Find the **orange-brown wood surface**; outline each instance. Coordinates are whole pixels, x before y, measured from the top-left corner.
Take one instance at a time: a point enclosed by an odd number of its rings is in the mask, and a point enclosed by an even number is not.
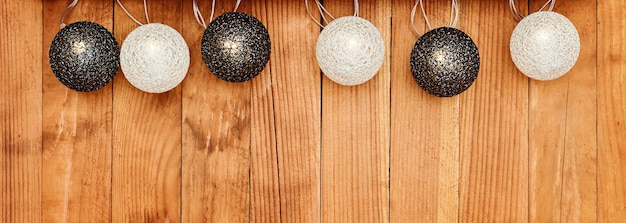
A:
[[[42,191],[41,195],[42,203],[42,222],[111,221],[111,171],[112,127],[113,96],[112,85],[108,85],[99,91],[88,94],[80,93],[69,89],[59,82],[50,68],[50,63],[47,50],[43,50],[44,67],[43,72],[43,147],[42,172]],[[92,21],[102,25],[110,30],[113,24],[112,9],[113,5],[111,1],[101,0],[86,2],[76,7],[73,13],[66,17],[65,23],[68,24],[79,21]],[[44,29],[44,49],[49,49],[51,41],[59,30],[59,15],[65,8],[67,3],[63,1],[44,1],[43,25]]]
[[[229,83],[216,78],[205,66],[199,49],[204,28],[195,21],[191,0],[147,0],[150,21],[169,25],[181,33],[190,48],[191,62],[187,77],[179,87],[162,94],[144,93],[131,86],[120,70],[112,83],[97,92],[81,93],[69,90],[56,79],[50,67],[48,49],[59,28],[59,17],[70,1],[1,1],[0,73],[0,222],[479,222],[623,222],[626,217],[626,61],[625,4],[623,0],[590,1],[584,0],[558,1],[554,10],[568,17],[576,26],[581,39],[581,54],[575,66],[565,77],[551,81],[531,81],[515,68],[509,53],[509,40],[516,23],[503,0],[460,1],[459,27],[476,42],[482,62],[477,82],[459,97],[440,98],[429,95],[417,85],[410,73],[410,53],[418,36],[412,32],[409,21],[414,1],[360,0],[360,16],[375,24],[386,42],[385,60],[377,76],[365,84],[349,87],[338,85],[322,75],[315,58],[315,43],[321,30],[310,17],[302,1],[276,0],[244,0],[237,10],[257,17],[268,29],[272,43],[271,58],[264,71],[250,82]],[[69,23],[86,20],[96,22],[113,32],[120,45],[136,25],[113,0],[80,1],[64,21]],[[449,24],[450,1],[423,1],[432,28]],[[326,0],[323,5],[336,17],[353,14],[353,1]],[[122,0],[129,12],[144,23],[143,0]],[[516,0],[522,14],[537,11],[545,2],[538,0]],[[216,1],[215,16],[234,10],[236,0]],[[211,1],[197,2],[207,22],[210,18]],[[421,32],[426,29],[425,21],[419,10],[414,23]],[[320,18],[312,3],[313,18]]]
[[[481,58],[481,68],[478,78],[472,87],[461,96],[460,117],[460,160],[461,165],[460,182],[460,219],[469,222],[526,222],[528,218],[528,115],[528,78],[519,73],[511,61],[509,50],[509,39],[516,24],[507,8],[509,4],[505,1],[480,1],[474,12],[468,12],[469,16],[477,14],[476,19],[472,22],[479,25],[469,30],[478,30],[476,39]]]
[[[267,26],[272,42],[272,54],[264,76],[258,77],[253,81],[252,160],[252,192],[252,222],[320,222],[320,198],[321,172],[320,168],[321,132],[321,73],[314,58],[315,50],[314,45],[320,30],[308,16],[301,1],[267,0],[265,4],[255,2],[254,6],[265,7]]]
[[[160,94],[152,94],[139,91],[128,82],[120,70],[113,83],[113,122],[112,183],[112,222],[180,222],[181,198],[181,135],[182,121],[181,117],[182,88],[178,87],[168,92]],[[159,1],[150,1],[147,6],[151,21],[165,24],[177,30],[182,29],[182,2],[178,1],[161,0]],[[114,33],[121,45],[128,34],[138,26],[122,10],[119,5],[115,4],[114,11]],[[143,5],[141,1],[124,1],[126,9],[136,18],[145,23],[143,16]],[[83,149],[97,149],[87,147]]]
[[[572,0],[565,4],[556,5],[555,10],[568,17],[577,27],[582,45],[579,58],[573,70],[562,78],[550,82],[531,81],[529,91],[529,210],[529,222],[592,222],[596,221],[597,175],[596,168],[597,144],[596,125],[597,121],[596,78],[596,23],[596,13],[588,8],[595,8],[595,1]],[[530,9],[534,12],[545,3],[540,1],[532,1]]]
[[[383,64],[376,76],[366,83],[356,86],[349,87],[337,84],[324,77],[322,81],[322,143],[321,156],[322,160],[321,171],[321,194],[322,222],[382,222],[388,220],[389,192],[389,138],[390,118],[389,114],[390,106],[389,94],[390,78],[390,52],[386,50]],[[390,45],[391,25],[388,21],[391,14],[391,1],[385,0],[366,0],[361,2],[359,13],[374,24],[381,33],[387,50]],[[353,3],[349,1],[325,1],[326,8],[337,16],[354,15]]]
[[[42,92],[43,64],[43,2],[27,1],[8,1],[1,1],[0,15],[3,19],[0,23],[0,29],[4,30],[0,36],[0,67],[1,71],[0,80],[3,84],[0,90],[0,137],[1,142],[0,161],[0,222],[40,222],[43,214],[41,197],[42,189]]]
[[[597,26],[597,97],[597,160],[596,164],[597,172],[597,196],[598,222],[620,222],[626,219],[626,85],[626,57],[625,53],[626,47],[624,27],[626,26],[626,21],[622,18],[626,16],[626,2],[617,0],[598,1]]]
[[[251,112],[250,106],[251,90],[251,82],[237,83],[232,83],[219,80],[216,76],[212,75],[205,66],[200,52],[202,36],[205,28],[200,27],[193,16],[183,17],[184,36],[188,43],[192,57],[189,75],[183,86],[183,129],[182,198],[183,222],[201,222],[205,221],[216,222],[243,222],[249,219],[250,162]],[[220,1],[215,10],[217,15],[232,11],[235,5],[235,1]],[[182,14],[193,15],[192,1],[186,1]],[[251,6],[249,1],[244,1],[239,11],[251,13]],[[206,3],[201,6],[206,15],[210,15],[210,4]]]
[[[391,180],[390,189],[391,197],[390,202],[391,222],[453,222],[458,220],[459,140],[459,97],[445,98],[440,98],[429,95],[418,86],[411,73],[409,64],[411,51],[419,36],[412,31],[408,18],[410,18],[410,9],[413,5],[413,1],[393,1],[393,21],[403,21],[393,25],[392,56],[391,121],[391,161],[390,166]],[[432,2],[425,5],[425,10],[433,26],[440,26],[449,25],[449,16],[450,5],[442,1]],[[421,34],[425,31],[426,24],[421,12],[415,19],[415,25]],[[463,7],[461,12],[464,16],[469,8]],[[464,21],[470,17],[462,17]]]

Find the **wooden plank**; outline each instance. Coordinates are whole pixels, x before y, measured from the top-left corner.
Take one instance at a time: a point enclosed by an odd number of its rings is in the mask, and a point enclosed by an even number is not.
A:
[[[58,81],[51,69],[48,53],[52,40],[60,29],[59,18],[68,5],[67,1],[44,1],[44,31],[43,108],[43,141],[42,184],[47,186],[42,187],[42,222],[111,222],[111,176],[112,120],[112,83],[95,92],[82,93],[71,90]],[[102,1],[81,2],[70,12],[65,21],[67,25],[78,21],[89,21],[97,23],[111,30],[113,23],[113,8],[112,1]]]
[[[475,99],[475,94],[481,86],[478,84],[481,78],[485,78],[485,72],[484,68],[487,67],[485,63],[489,63],[485,60],[484,51],[480,49],[482,44],[488,44],[487,42],[481,41],[482,35],[486,35],[482,32],[481,25],[481,21],[485,21],[482,17],[482,1],[470,1],[472,2],[461,3],[460,20],[459,28],[472,38],[479,49],[479,55],[481,60],[481,64],[479,74],[472,87],[471,87],[464,93],[460,95],[459,118],[459,159],[459,177],[456,182],[459,186],[458,193],[458,202],[457,206],[458,210],[458,215],[457,220],[460,222],[467,222],[463,214],[464,207],[463,192],[463,173],[467,174],[467,170],[465,164],[471,161],[465,157],[463,145],[463,131],[460,130],[463,128],[463,119],[462,119],[464,112],[470,112],[471,107],[466,105],[473,103]]]
[[[211,73],[204,64],[200,50],[202,36],[205,30],[197,24],[193,16],[183,16],[184,22],[184,35],[190,47],[192,58],[192,62],[188,76],[184,82],[183,91],[183,202],[183,222],[248,222],[249,212],[250,138],[251,133],[250,106],[250,82],[234,83],[221,80]],[[235,0],[216,3],[215,17],[234,10]],[[204,13],[206,21],[210,20],[210,1],[206,1],[199,5]],[[192,6],[192,0],[185,1],[183,15],[193,15]],[[250,13],[250,1],[243,1],[237,11]]]
[[[409,1],[401,2],[393,1],[393,21],[402,21],[393,25],[392,72],[395,76],[392,80],[391,99],[392,112],[391,171],[391,222],[458,222],[458,213],[459,145],[459,97],[441,98],[430,95],[419,87],[413,78],[409,66],[411,50],[419,37],[410,28],[410,13],[414,3]],[[449,25],[450,2],[441,2],[425,2],[426,13],[433,28]],[[457,27],[463,30],[469,14],[468,3],[461,6],[461,23],[464,27]],[[422,13],[417,13],[416,18],[416,25],[422,33],[427,30]]]
[[[276,134],[274,105],[275,101],[272,92],[272,72],[271,74],[272,60],[266,66],[262,73],[251,82],[252,91],[251,100],[251,122],[250,169],[250,222],[281,222],[280,194],[278,160],[276,141]],[[272,2],[260,1],[252,1],[252,15],[259,19],[268,29],[268,12],[272,5]],[[275,47],[278,41],[276,35],[269,30],[270,34],[270,39],[272,43],[272,54],[280,54],[280,50]],[[280,18],[271,18],[276,19],[280,20]]]
[[[283,222],[320,222],[321,209],[320,185],[321,111],[321,92],[320,71],[314,58],[315,52],[315,44],[320,28],[310,19],[301,1],[266,0],[267,27],[272,39],[272,52],[270,62],[267,68],[271,71],[271,92],[264,93],[268,83],[263,78],[253,83],[253,130],[253,174],[252,178],[254,214],[252,220],[275,222],[276,217],[260,216],[266,213],[277,213],[274,203],[276,187],[271,184],[271,174],[278,174],[280,218]],[[267,131],[272,131],[266,126],[272,119],[264,117],[263,126],[255,118],[260,107],[265,105],[264,112],[269,112],[269,107],[273,107],[276,157],[266,161],[262,159],[271,154],[272,147],[259,144],[261,136],[268,137],[265,133],[260,133],[255,129],[263,127]],[[263,175],[256,174],[257,165],[268,165]],[[257,202],[265,202],[271,209],[258,210]],[[262,190],[258,183],[263,177],[269,181]],[[261,99],[266,94],[271,94],[273,102],[263,102],[270,99]],[[277,171],[272,170],[270,162],[277,162]],[[261,196],[270,196],[273,198],[261,198]],[[261,155],[261,152],[270,154]]]
[[[387,222],[389,218],[389,191],[390,103],[390,57],[386,56],[384,62],[377,75],[371,80],[361,85],[349,87],[337,84],[324,77],[322,85],[322,221],[337,222]],[[383,1],[368,0],[360,2],[360,8],[359,13],[361,17],[370,21],[378,28],[382,35],[387,49],[390,49],[391,33],[391,1]],[[325,1],[325,7],[338,18],[345,15],[352,15],[354,8],[352,1]],[[386,50],[385,54],[390,56],[390,52]]]
[[[598,20],[597,24],[598,40],[597,88],[598,92],[598,179],[598,222],[619,222],[626,219],[626,89],[626,80],[623,76],[626,72],[626,57],[624,53],[626,49],[626,33],[622,32],[626,24],[623,18],[626,16],[626,2],[619,0],[598,1]]]
[[[3,85],[0,89],[0,165],[2,169],[0,173],[0,222],[41,222],[41,159],[42,85],[42,39],[43,35],[42,26],[42,1],[1,1],[0,16],[4,19],[0,23],[0,29],[11,31],[0,34],[0,67],[2,71],[0,78]]]
[[[596,218],[596,155],[597,149],[596,140],[596,54],[596,20],[595,1],[578,0],[558,3],[553,11],[563,14],[570,19],[576,26],[581,40],[581,52],[577,63],[572,70],[563,77],[552,81],[539,81],[531,80],[530,84],[529,105],[529,160],[530,222],[594,222]],[[540,1],[531,1],[531,13],[536,11],[546,2]]]
[[[180,222],[181,146],[181,95],[182,91],[180,86],[166,93],[156,94],[145,93],[133,87],[124,77],[120,70],[114,82],[113,103],[113,125],[112,194],[112,222]],[[173,1],[162,0],[148,2],[148,9],[151,21],[166,24],[179,31],[182,27],[182,1]],[[116,3],[114,21],[116,39],[123,40],[137,26]],[[145,22],[143,14],[143,5],[141,1],[125,1],[125,7],[137,18]]]
[[[460,200],[461,204],[460,219],[465,222],[528,222],[528,79],[518,72],[511,60],[508,47],[511,33],[516,24],[509,11],[504,9],[508,8],[508,1],[480,1],[479,19],[477,20],[479,35],[474,37],[478,46],[481,58],[481,66],[479,75],[473,86],[462,96],[460,126],[461,160]],[[525,8],[527,4],[518,4],[521,9]]]

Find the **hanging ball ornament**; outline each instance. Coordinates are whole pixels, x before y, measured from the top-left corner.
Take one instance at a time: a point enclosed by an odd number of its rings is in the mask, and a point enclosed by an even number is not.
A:
[[[100,89],[110,82],[116,74],[120,64],[119,58],[120,52],[118,44],[115,38],[107,29],[100,25],[92,22],[77,22],[66,26],[57,33],[52,42],[49,51],[49,56],[51,68],[57,79],[66,86],[73,90],[83,92],[90,92]]]
[[[270,36],[265,26],[257,19],[247,14],[238,12],[232,12],[223,14],[210,23],[206,29],[203,36],[201,46],[202,57],[208,69],[220,79],[231,82],[242,82],[250,80],[257,76],[264,68],[269,60],[271,48]]]
[[[430,94],[440,97],[451,97],[462,93],[472,85],[478,75],[480,64],[480,58],[477,47],[470,37],[466,34],[458,29],[447,27],[442,27],[430,31],[426,33],[416,42],[412,51],[410,63],[412,75],[420,87]]]
[[[186,76],[190,62],[190,56],[188,47],[182,36],[174,29],[166,25],[157,23],[150,23],[138,27],[131,32],[125,40],[121,48],[121,68],[128,81],[135,87],[143,91],[151,93],[160,93],[168,91],[179,85]]]
[[[320,68],[329,79],[339,84],[349,86],[358,85],[366,82],[375,76],[383,63],[385,52],[385,45],[382,36],[376,27],[371,23],[363,18],[352,16],[345,16],[337,19],[331,22],[323,29],[318,38],[316,46],[316,57]]]
[[[510,51],[513,62],[521,72],[532,79],[541,80],[551,80],[559,78],[569,71],[574,65],[578,58],[580,50],[580,41],[578,33],[574,25],[564,16],[555,12],[545,11],[541,11],[532,14],[521,20],[514,30],[510,42]]]

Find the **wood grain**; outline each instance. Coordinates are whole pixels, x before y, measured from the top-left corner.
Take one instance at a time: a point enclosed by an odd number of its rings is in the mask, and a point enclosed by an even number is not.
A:
[[[58,30],[59,15],[70,1],[37,1],[1,1],[0,42],[0,187],[0,222],[441,222],[622,222],[626,217],[626,101],[624,74],[626,70],[624,33],[626,4],[620,0],[593,1],[575,0],[557,2],[555,10],[571,19],[581,36],[581,54],[575,67],[563,78],[547,82],[531,81],[516,69],[509,56],[509,38],[517,22],[512,18],[506,1],[461,1],[459,28],[473,38],[479,48],[482,63],[478,79],[468,91],[454,98],[438,98],[428,95],[414,81],[409,70],[409,54],[418,37],[411,32],[408,20],[413,1],[361,0],[361,16],[373,22],[385,36],[388,57],[376,78],[362,85],[351,87],[339,86],[322,75],[315,59],[315,45],[320,29],[309,16],[302,1],[268,0],[243,0],[239,10],[255,16],[267,26],[273,43],[270,63],[258,77],[247,83],[228,83],[215,78],[202,63],[199,46],[203,30],[194,20],[190,1],[148,1],[151,20],[169,25],[182,32],[191,50],[191,68],[182,86],[163,94],[146,94],[131,86],[120,71],[112,84],[96,92],[79,93],[66,89],[51,73],[47,54],[52,39]],[[120,44],[136,26],[113,1],[80,1],[65,22],[96,21],[113,31]],[[435,27],[448,24],[449,1],[424,1],[431,22]],[[334,16],[351,15],[353,8],[352,1],[326,0],[325,4]],[[142,1],[123,1],[131,13],[143,21]],[[545,1],[517,0],[522,13],[536,10]],[[233,9],[236,0],[219,1],[216,16]],[[206,19],[210,13],[210,1],[198,1]],[[418,14],[417,22],[422,29],[425,21]]]
[[[477,21],[479,34],[473,37],[478,46],[481,59],[481,66],[478,78],[472,87],[463,94],[461,102],[460,135],[461,152],[460,207],[460,220],[464,222],[528,222],[528,79],[518,72],[511,60],[508,47],[511,33],[516,23],[507,9],[508,1],[480,1],[479,16]],[[521,9],[527,4],[519,4]]]
[[[400,21],[393,28],[392,52],[394,53],[392,65],[391,112],[392,117],[391,128],[391,168],[390,172],[391,184],[391,222],[458,222],[458,213],[459,141],[459,97],[441,98],[429,94],[420,88],[413,78],[410,69],[410,53],[419,36],[413,32],[410,26],[410,15],[413,2],[407,1],[401,2],[393,1],[393,21]],[[449,26],[450,3],[442,1],[438,2],[432,1],[425,4],[426,13],[433,27]],[[427,30],[423,16],[419,13],[415,19],[417,27],[422,34]],[[468,14],[464,4],[461,13],[463,19]]]
[[[42,222],[111,222],[111,165],[113,92],[112,83],[95,92],[78,92],[71,90],[58,81],[51,69],[47,50],[51,44],[52,40],[59,30],[59,18],[67,6],[67,1],[44,1],[44,25],[43,114],[43,143],[42,184],[47,186],[42,187]],[[102,1],[82,2],[75,7],[66,18],[65,23],[69,24],[79,21],[89,21],[98,23],[110,30],[113,24],[113,5],[111,1]]]
[[[275,101],[272,92],[272,77],[271,67],[272,61],[269,61],[265,68],[251,83],[252,90],[251,95],[251,122],[250,169],[250,222],[281,222],[280,191],[279,180],[278,157],[276,148],[276,134],[274,105]],[[264,1],[252,1],[252,15],[261,21],[267,28],[269,19],[268,14],[268,9],[274,7],[271,2],[267,3]],[[272,54],[282,52],[275,47],[278,41],[276,36],[268,30],[272,44]],[[272,19],[280,21],[280,18],[272,18]]]
[[[389,215],[389,180],[390,88],[390,66],[389,53],[386,49],[384,62],[378,73],[372,80],[357,86],[344,86],[334,83],[324,76],[322,84],[322,191],[322,221],[337,222],[381,222],[388,221]],[[383,37],[387,49],[389,49],[391,38],[391,24],[389,19],[391,15],[391,1],[360,1],[359,15],[373,23],[379,30]],[[351,15],[354,11],[353,3],[349,1],[325,1],[324,5],[336,18],[347,15]]]
[[[42,101],[42,44],[42,1],[0,1],[0,15],[3,19],[0,23],[0,29],[5,31],[0,34],[0,82],[4,84],[0,88],[0,138],[1,142],[0,163],[2,170],[0,174],[0,222],[41,222],[41,195]]]
[[[626,219],[626,89],[626,80],[623,76],[626,72],[626,57],[624,53],[626,49],[626,34],[623,30],[626,24],[623,18],[626,16],[626,2],[618,0],[608,0],[606,1],[598,1],[598,20],[597,24],[598,40],[597,87],[598,91],[598,128],[597,132],[598,140],[598,222],[619,222]]]
[[[267,26],[272,42],[272,52],[270,62],[268,67],[271,72],[271,93],[273,100],[273,105],[266,105],[266,109],[273,106],[276,143],[276,160],[278,167],[280,210],[280,221],[285,222],[319,222],[321,214],[321,199],[320,195],[321,171],[320,160],[321,138],[321,74],[315,60],[315,42],[320,30],[309,17],[303,3],[299,1],[267,0],[266,6],[268,22]],[[255,96],[254,109],[260,109],[258,100],[262,95],[254,82],[253,91]],[[253,144],[253,155],[261,150],[272,150],[271,146],[263,148]],[[253,187],[261,176],[253,173]],[[258,138],[261,133],[254,131],[253,138]],[[263,221],[256,217],[259,213],[255,213],[253,220]],[[253,163],[265,161],[254,158]],[[253,128],[257,128],[257,121],[253,121]],[[253,192],[254,197],[258,197],[262,194]]]
[[[562,14],[570,19],[576,26],[580,36],[582,48],[578,61],[571,71],[561,78],[551,81],[539,81],[531,80],[529,91],[529,193],[530,222],[594,222],[596,218],[596,201],[597,197],[596,178],[596,154],[597,150],[596,123],[596,71],[595,67],[596,61],[596,16],[595,12],[587,9],[595,7],[596,1],[568,1],[557,4],[554,11]],[[532,13],[538,10],[545,2],[541,1],[532,1],[530,9]]]
[[[113,147],[112,170],[112,222],[180,222],[181,182],[181,96],[182,91],[180,86],[166,93],[156,94],[145,93],[133,87],[124,77],[121,70],[114,81],[113,90]],[[182,1],[148,1],[148,9],[151,21],[166,24],[180,32],[182,25]],[[122,40],[137,26],[120,8],[116,3],[114,19],[115,35],[117,39]],[[125,7],[137,18],[145,22],[143,18],[143,4],[139,1],[125,1]]]
[[[192,61],[188,76],[183,84],[183,179],[182,183],[183,187],[183,222],[248,222],[249,216],[249,202],[250,146],[251,126],[250,111],[251,86],[250,82],[234,83],[221,80],[211,73],[204,64],[201,53],[201,40],[204,30],[195,20],[193,16],[184,16],[184,36],[189,43]],[[216,4],[215,17],[234,10],[235,1],[224,1]],[[192,0],[187,0],[184,5],[183,15],[193,15],[192,6]],[[243,1],[237,11],[250,13],[251,1]],[[210,2],[206,1],[201,6],[206,15],[210,14]],[[206,21],[211,20],[207,16]]]

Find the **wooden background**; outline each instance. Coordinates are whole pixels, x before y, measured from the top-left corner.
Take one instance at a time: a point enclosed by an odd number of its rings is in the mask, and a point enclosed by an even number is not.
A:
[[[199,50],[203,30],[194,20],[191,0],[148,0],[151,21],[170,25],[182,33],[192,54],[190,71],[181,86],[164,94],[150,94],[134,89],[119,72],[113,83],[94,93],[78,93],[67,89],[55,78],[49,66],[48,48],[59,27],[59,16],[70,1],[0,0],[0,84],[0,134],[2,149],[0,155],[0,222],[571,222],[623,222],[626,217],[626,60],[625,0],[578,0],[558,1],[555,10],[571,19],[580,33],[582,48],[577,65],[563,78],[549,82],[531,81],[518,71],[510,59],[508,42],[515,24],[505,0],[462,0],[459,28],[469,34],[478,45],[482,62],[479,77],[470,89],[458,97],[436,98],[422,91],[410,76],[409,55],[417,36],[411,32],[408,21],[413,1],[361,0],[361,15],[379,27],[387,46],[386,60],[377,76],[367,83],[353,87],[338,86],[322,75],[314,58],[315,42],[320,30],[307,15],[303,1],[279,0],[245,0],[239,9],[255,16],[267,26],[273,43],[270,64],[254,81],[231,84],[217,79],[204,67]],[[87,20],[98,22],[113,32],[120,43],[137,26],[110,0],[81,1],[66,19],[66,23]],[[434,26],[448,24],[450,1],[426,1],[426,9]],[[352,14],[352,1],[326,0],[325,5],[336,17]],[[142,2],[138,0],[125,0],[128,10],[143,21]],[[536,11],[544,1],[518,1],[522,12]],[[218,1],[217,15],[233,10],[235,0]],[[205,15],[210,11],[209,0],[199,4]],[[423,17],[416,20],[423,27]]]

